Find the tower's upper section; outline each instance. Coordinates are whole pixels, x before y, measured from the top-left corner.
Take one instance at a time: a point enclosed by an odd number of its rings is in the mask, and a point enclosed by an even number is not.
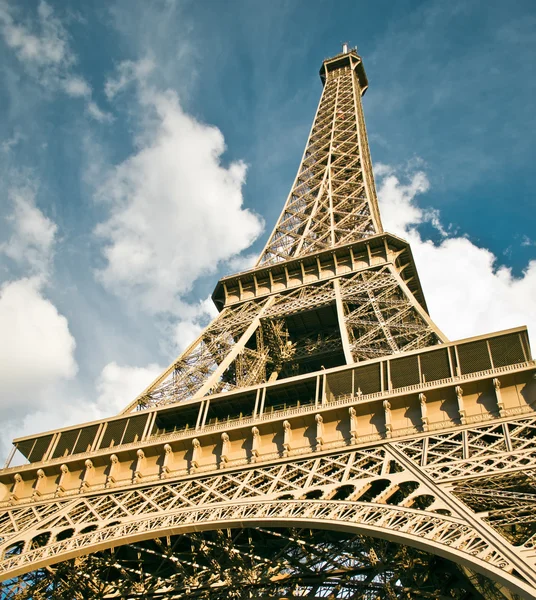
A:
[[[325,84],[326,80],[330,77],[330,74],[338,71],[342,68],[348,67],[356,73],[359,82],[360,92],[363,96],[368,87],[368,80],[361,57],[357,54],[357,48],[349,49],[347,44],[345,43],[340,54],[324,60],[319,72],[321,80]]]
[[[345,44],[342,53],[323,61],[320,73],[324,86],[322,94],[298,173],[280,217],[259,260],[258,265],[270,264],[291,259],[356,241],[383,232],[382,228],[372,170],[361,99],[368,86],[368,82],[360,56]]]

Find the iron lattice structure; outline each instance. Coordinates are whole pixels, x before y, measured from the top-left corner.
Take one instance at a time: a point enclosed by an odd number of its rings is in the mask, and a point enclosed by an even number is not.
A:
[[[323,92],[297,176],[279,220],[254,270],[221,279],[212,296],[221,313],[180,357],[120,414],[112,418],[14,440],[14,447],[28,462],[0,470],[0,578],[5,599],[142,598],[323,598],[366,599],[425,598],[494,599],[536,598],[536,363],[532,360],[525,327],[450,343],[430,319],[409,245],[381,228],[361,101],[368,84],[358,52],[344,48],[342,53],[322,63]]]
[[[383,231],[378,207],[365,126],[361,98],[368,85],[360,59],[351,52],[339,63],[328,62],[321,71],[321,77],[325,84],[308,142],[294,183],[281,216],[259,260],[258,265],[278,262],[363,239]]]

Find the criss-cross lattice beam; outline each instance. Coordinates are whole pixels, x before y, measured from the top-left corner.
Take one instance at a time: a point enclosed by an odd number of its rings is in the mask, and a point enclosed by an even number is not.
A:
[[[534,480],[528,469],[534,470],[534,416],[496,424],[490,423],[453,432],[434,433],[421,437],[418,443],[398,441],[349,451],[343,451],[209,475],[153,483],[128,489],[117,489],[7,509],[0,520],[0,537],[3,541],[3,562],[0,567],[14,576],[35,567],[131,542],[130,547],[142,539],[150,539],[173,532],[233,526],[235,518],[242,525],[261,527],[301,522],[341,529],[347,521],[360,532],[413,542],[434,552],[451,554],[454,561],[487,573],[496,581],[501,581],[494,568],[501,570],[504,583],[515,590],[519,579],[505,581],[509,571],[523,572],[523,561],[507,540],[523,543],[523,553],[532,552],[535,522],[532,513]],[[464,459],[485,459],[483,447],[486,442],[497,459],[486,463],[487,471],[480,470],[475,484],[467,478],[451,492],[449,474]],[[511,469],[511,458],[526,466],[515,478]],[[498,529],[505,540],[496,537],[484,522]],[[126,564],[124,577],[135,572]],[[491,509],[479,516],[478,509]],[[455,497],[467,504],[466,509]],[[494,495],[493,490],[506,489]],[[502,506],[502,514],[494,512]],[[517,527],[514,537],[510,532]]]
[[[411,443],[398,442],[347,452],[342,452],[195,478],[165,482],[81,496],[75,500],[69,499],[7,510],[0,521],[5,559],[0,568],[16,569],[42,559],[49,561],[59,553],[82,552],[87,543],[111,543],[128,533],[119,525],[138,524],[142,529],[128,529],[138,540],[151,530],[142,525],[149,519],[151,527],[172,526],[165,518],[204,507],[235,507],[242,502],[247,507],[259,501],[270,507],[263,517],[301,518],[285,500],[300,498],[306,502],[320,497],[332,503],[324,507],[338,507],[337,518],[352,513],[361,525],[371,524],[381,529],[410,532],[409,517],[419,523],[419,532],[430,532],[430,540],[436,541],[444,535],[430,524],[446,519],[440,528],[449,527],[449,517],[462,519],[444,541],[452,549],[460,548],[474,556],[484,553],[486,562],[494,562],[490,553],[499,551],[518,572],[524,567],[510,546],[485,529],[476,513],[463,508],[456,496],[469,503],[493,478],[509,476],[509,463],[497,439],[498,460],[493,469],[481,474],[482,480],[470,495],[466,482],[453,495],[448,490],[448,475],[438,488],[436,472],[445,473],[460,460],[452,450],[453,443],[470,448],[476,457],[480,449],[477,439],[489,439],[498,424],[465,429],[472,441],[469,445],[455,438],[455,433],[432,434],[423,438],[432,451],[433,444],[445,458],[434,471],[434,461],[422,468],[422,457],[411,450]],[[502,439],[518,439],[518,460],[533,453],[533,417],[508,423],[510,434],[503,433]],[[502,495],[502,501],[525,506],[533,500],[531,479],[524,490],[511,484],[512,491]],[[513,515],[510,522],[505,521],[506,512],[500,522],[487,517],[491,525],[503,528],[523,522],[524,532],[534,532],[534,520],[527,511]],[[323,519],[314,507],[306,515],[316,519]],[[117,523],[117,538],[111,534]]]
[[[259,260],[259,265],[275,263],[364,238],[382,231],[373,178],[360,96],[365,92],[355,71],[362,61],[352,50],[337,68],[329,68],[326,64],[325,84],[313,125],[296,179],[279,220]]]
[[[84,550],[112,547],[126,542],[153,538],[171,531],[184,532],[207,529],[232,528],[239,526],[312,526],[329,529],[333,527],[344,530],[376,534],[385,529],[394,541],[419,545],[424,539],[429,547],[438,549],[460,562],[488,574],[516,590],[524,592],[528,598],[535,598],[530,586],[507,573],[513,567],[501,553],[489,546],[486,539],[460,519],[391,506],[339,501],[284,501],[249,502],[233,505],[217,505],[205,508],[196,507],[164,514],[157,514],[100,529],[96,529],[43,547],[30,550],[23,555],[15,555],[4,560],[2,566],[5,576],[13,577],[28,570],[28,563],[34,568],[57,562],[57,555],[65,560],[78,555]]]
[[[279,371],[281,359],[298,360],[314,354],[326,354],[343,348],[343,339],[347,345],[347,359],[357,362],[402,351],[424,348],[446,340],[401,280],[392,265],[383,265],[319,284],[307,285],[259,300],[253,300],[225,308],[220,314],[162,375],[122,412],[180,402],[191,398],[257,384],[267,380],[269,376],[268,366],[272,365],[272,371]],[[339,328],[291,339],[284,320],[298,314],[314,310],[333,305],[339,316]],[[256,334],[255,347],[245,346]]]
[[[341,279],[341,294],[345,324],[347,329],[351,351],[355,361],[371,359],[380,356],[427,347],[447,340],[433,323],[428,315],[416,301],[413,296],[401,282],[394,269],[388,265],[379,268],[359,272],[353,276]]]
[[[74,431],[57,432],[21,442],[33,464],[3,475],[0,520],[0,596],[8,600],[86,598],[220,599],[295,597],[372,600],[406,598],[536,599],[536,422],[529,346],[521,335],[498,335],[428,352],[411,353],[447,341],[428,316],[410,250],[404,242],[382,232],[361,101],[368,84],[359,55],[347,50],[323,63],[321,75],[325,85],[298,174],[282,214],[254,270],[221,280],[214,299],[222,311],[179,358],[124,411],[195,401],[118,419]]]

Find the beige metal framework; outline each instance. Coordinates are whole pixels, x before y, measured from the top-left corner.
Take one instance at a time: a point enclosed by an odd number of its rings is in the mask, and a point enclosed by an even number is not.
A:
[[[254,270],[221,279],[212,296],[221,313],[168,369],[116,417],[14,440],[14,447],[28,462],[0,470],[0,577],[2,598],[20,600],[27,598],[340,598],[351,599],[438,598],[536,598],[536,362],[532,360],[525,327],[450,343],[430,319],[409,246],[403,240],[382,231],[361,103],[368,84],[360,56],[345,46],[342,53],[323,62],[321,73],[324,89],[298,174],[281,216]]]
[[[367,88],[368,84],[360,57],[353,51],[324,62],[320,73],[324,84],[323,92],[297,176],[280,218],[258,262],[259,265],[278,262],[365,238],[383,231],[378,206],[371,165],[361,99]]]

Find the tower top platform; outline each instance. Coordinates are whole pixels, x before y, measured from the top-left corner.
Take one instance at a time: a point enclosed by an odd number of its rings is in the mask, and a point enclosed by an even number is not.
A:
[[[357,48],[348,49],[347,44],[343,44],[342,52],[330,58],[324,60],[319,72],[321,79],[324,85],[328,78],[329,74],[342,68],[348,67],[356,72],[360,86],[361,94],[363,96],[368,87],[368,79],[361,58],[357,52]]]

